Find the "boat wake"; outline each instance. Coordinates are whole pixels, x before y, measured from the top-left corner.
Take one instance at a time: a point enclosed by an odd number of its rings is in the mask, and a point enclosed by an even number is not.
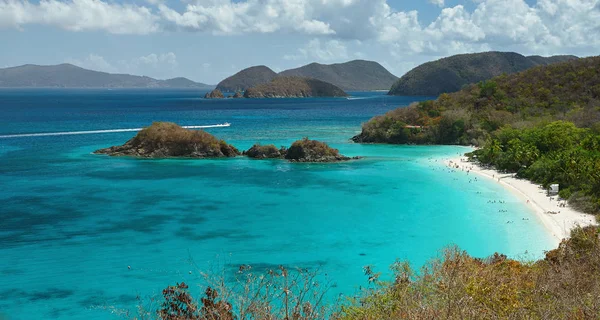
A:
[[[144,128],[133,128],[129,129],[112,129],[102,130],[80,131],[59,132],[41,133],[12,134],[10,135],[0,135],[0,138],[10,138],[33,137],[54,136],[73,135],[96,134],[110,133],[129,132],[135,132],[140,131]],[[231,125],[228,123],[224,123],[222,124],[209,125],[199,126],[182,126],[183,128],[190,129],[196,129],[215,128],[228,127]]]

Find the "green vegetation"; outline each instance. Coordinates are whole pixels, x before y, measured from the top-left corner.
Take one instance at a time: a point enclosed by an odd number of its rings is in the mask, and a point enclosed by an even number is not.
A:
[[[270,98],[293,97],[344,97],[348,95],[341,89],[332,84],[314,79],[298,77],[285,77],[281,76],[274,79],[271,82],[258,85],[245,91],[244,97],[249,98]]]
[[[143,129],[133,138],[121,146],[116,146],[95,151],[98,154],[107,154],[113,156],[131,156],[151,158],[182,157],[197,158],[234,157],[241,153],[234,147],[206,132],[201,130],[189,130],[181,127],[174,123],[166,122],[154,122],[151,126]]]
[[[234,92],[243,91],[247,89],[264,83],[268,83],[278,75],[269,68],[265,66],[255,66],[243,70],[221,81],[217,86],[218,89],[224,92]]]
[[[525,178],[546,187],[555,183],[559,184],[561,189],[560,196],[565,199],[569,199],[569,203],[584,212],[595,214],[600,213],[600,132],[582,128],[577,128],[573,123],[560,121],[525,129],[514,129],[508,126],[494,132],[484,147],[471,153],[470,156],[485,165],[491,165],[502,171],[517,173],[519,177]]]
[[[333,84],[347,91],[387,90],[399,79],[378,63],[373,61],[358,60],[354,60],[344,63],[327,65],[316,63],[312,63],[299,68],[282,71],[279,75],[284,76],[296,76],[316,79]]]
[[[455,92],[467,85],[490,79],[503,74],[510,74],[523,71],[536,66],[577,59],[575,56],[556,56],[547,58],[538,56],[526,57],[516,53],[508,52],[483,52],[485,53],[465,54],[457,55],[430,62],[425,63],[413,69],[400,78],[391,88],[389,95],[410,95],[437,96],[443,93]]]
[[[560,184],[561,196],[583,211],[596,214],[600,212],[600,181],[598,174],[600,163],[600,56],[534,68],[518,74],[502,76],[470,86],[456,93],[441,95],[436,101],[428,101],[397,109],[372,119],[363,125],[362,133],[352,139],[357,142],[369,142],[429,144],[450,144],[475,145],[483,147],[472,155],[483,164],[494,166],[503,171],[512,172],[545,186],[554,183]]]
[[[596,227],[575,228],[571,233],[571,238],[562,242],[558,248],[547,253],[545,259],[529,263],[512,260],[499,253],[485,259],[474,258],[456,247],[446,248],[439,257],[430,261],[417,272],[406,262],[397,262],[392,265],[393,281],[386,282],[369,266],[363,267],[369,283],[357,295],[340,306],[334,303],[326,305],[323,298],[331,286],[328,282],[319,283],[318,271],[280,269],[261,271],[242,264],[236,273],[235,281],[225,282],[222,277],[213,278],[206,276],[205,296],[198,302],[189,293],[185,283],[163,289],[163,302],[153,311],[141,311],[138,319],[182,320],[187,319],[289,319],[300,320],[323,319],[346,320],[415,319],[596,319],[600,313],[600,229]]]

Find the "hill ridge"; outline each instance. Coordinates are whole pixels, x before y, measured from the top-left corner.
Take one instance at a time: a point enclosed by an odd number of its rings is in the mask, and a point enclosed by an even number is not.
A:
[[[488,51],[479,53],[459,54],[424,63],[414,68],[401,77],[391,88],[388,94],[392,95],[421,96],[437,96],[441,94],[459,91],[463,86],[489,79],[502,74],[511,74],[523,71],[539,65],[544,65],[576,59],[578,57],[565,55],[545,57],[537,56],[526,56],[513,52]]]

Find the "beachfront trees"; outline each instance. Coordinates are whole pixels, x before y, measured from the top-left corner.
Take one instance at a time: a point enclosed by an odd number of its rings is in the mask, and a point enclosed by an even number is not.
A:
[[[473,152],[471,156],[476,157],[479,162],[485,165],[491,165],[500,170],[517,173],[517,175],[548,187],[552,183],[560,184],[561,191],[560,196],[585,208],[586,212],[596,214],[600,212],[600,150],[598,146],[600,135],[593,130],[578,128],[572,123],[561,121],[557,121],[525,129],[515,129],[508,127],[492,134],[492,138],[480,149]]]

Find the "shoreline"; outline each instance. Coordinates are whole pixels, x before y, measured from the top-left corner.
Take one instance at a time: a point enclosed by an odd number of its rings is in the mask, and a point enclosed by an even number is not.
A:
[[[546,195],[546,191],[540,186],[528,180],[515,178],[513,173],[501,173],[493,169],[486,169],[473,162],[469,162],[466,156],[460,156],[461,157],[445,158],[443,161],[446,166],[458,170],[462,170],[456,172],[470,172],[494,181],[515,195],[535,214],[538,219],[550,233],[556,241],[556,246],[562,240],[570,237],[570,231],[577,226],[581,226],[596,225],[595,216],[577,211],[567,204],[564,207],[559,205],[567,203],[564,201],[558,201],[558,196],[551,197]],[[547,212],[557,212],[553,214]]]

